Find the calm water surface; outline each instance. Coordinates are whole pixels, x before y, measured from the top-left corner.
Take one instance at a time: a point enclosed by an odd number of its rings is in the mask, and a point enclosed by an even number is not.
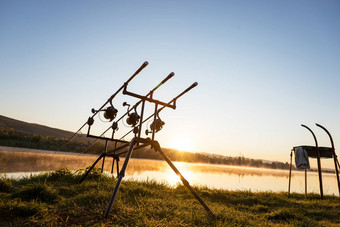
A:
[[[198,164],[178,162],[174,162],[175,165],[186,179],[193,185],[205,186],[212,188],[234,190],[249,190],[254,192],[261,191],[286,192],[288,188],[288,176],[289,172],[286,170],[275,170],[258,168],[242,167],[221,165]],[[34,174],[38,174],[44,171],[51,171],[68,166],[71,170],[83,169],[90,165],[96,160],[98,156],[73,154],[61,152],[55,152],[18,148],[0,147],[0,176],[5,176],[11,178],[18,178]],[[166,162],[162,161],[139,159],[130,159],[126,174],[124,179],[130,179],[141,180],[154,179],[161,182],[165,182],[170,185],[173,186],[181,182],[178,177],[168,165]],[[337,184],[335,174],[323,173],[323,186],[324,194],[331,195],[338,195]],[[292,179],[291,192],[304,193],[304,184],[305,180],[303,171],[292,171]],[[318,176],[316,172],[308,172],[307,183],[309,192],[319,193]],[[112,162],[112,158],[106,158],[104,170],[110,173]],[[120,167],[122,166],[124,159],[122,158],[120,162]],[[102,162],[97,163],[97,167],[101,167]],[[114,173],[116,176],[116,165]]]

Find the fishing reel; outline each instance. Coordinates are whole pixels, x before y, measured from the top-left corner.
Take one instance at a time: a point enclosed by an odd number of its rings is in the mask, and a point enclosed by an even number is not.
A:
[[[108,106],[110,107],[107,107],[104,113],[104,117],[110,121],[112,121],[116,116],[118,112],[119,111],[112,106]]]
[[[157,117],[150,125],[150,131],[148,131],[148,128],[145,132],[146,135],[148,135],[148,133],[152,133],[155,129],[155,132],[157,132],[161,130],[165,124],[165,122],[161,120],[157,112]]]
[[[130,108],[130,104],[128,104],[125,102],[124,101],[123,106],[128,106],[128,110],[127,109],[128,117],[126,120],[126,123],[132,127],[136,126],[139,123],[140,117],[137,113],[136,107],[134,107],[134,111],[133,113],[129,113],[130,109],[129,108]]]
[[[111,100],[110,102],[110,106],[104,109],[100,110],[96,110],[93,108],[91,109],[92,113],[97,113],[95,112],[103,111],[104,113],[103,115],[105,119],[109,120],[111,122],[116,116],[118,112],[118,110],[113,106]]]

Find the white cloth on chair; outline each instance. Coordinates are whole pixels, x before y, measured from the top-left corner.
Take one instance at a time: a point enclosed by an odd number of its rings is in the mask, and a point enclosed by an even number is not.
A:
[[[298,147],[296,148],[295,149],[295,160],[296,168],[299,169],[310,169],[310,166],[308,158],[308,154],[306,150],[302,147]]]

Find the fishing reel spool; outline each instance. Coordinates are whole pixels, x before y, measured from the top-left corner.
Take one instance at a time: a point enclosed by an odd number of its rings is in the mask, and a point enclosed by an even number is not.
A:
[[[116,116],[118,112],[119,111],[112,106],[108,106],[110,107],[107,107],[104,113],[104,117],[110,121],[112,121]]]
[[[125,102],[124,101],[123,106],[128,106],[128,118],[126,119],[126,123],[132,127],[134,127],[139,123],[140,117],[137,113],[136,107],[134,108],[134,112],[130,113],[129,114],[130,110],[130,104],[129,104]]]
[[[165,122],[161,120],[157,112],[157,119],[156,117],[155,121],[152,122],[149,127],[150,127],[150,131],[147,130],[149,129],[146,129],[145,134],[148,135],[148,133],[152,133],[155,130],[156,133],[162,129],[165,124]]]
[[[107,107],[107,108],[100,110],[95,110],[93,107],[91,111],[93,114],[98,112],[103,111],[104,113],[103,115],[105,119],[109,120],[109,122],[113,121],[113,120],[116,116],[118,112],[118,110],[113,106],[112,101],[111,99],[110,102],[110,106]]]

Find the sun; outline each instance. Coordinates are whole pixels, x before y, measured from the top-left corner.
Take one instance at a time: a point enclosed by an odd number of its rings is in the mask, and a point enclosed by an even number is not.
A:
[[[187,151],[192,152],[193,150],[193,145],[190,139],[189,139],[185,137],[177,137],[173,138],[170,144],[171,148],[178,149],[176,150],[183,151]]]

